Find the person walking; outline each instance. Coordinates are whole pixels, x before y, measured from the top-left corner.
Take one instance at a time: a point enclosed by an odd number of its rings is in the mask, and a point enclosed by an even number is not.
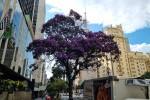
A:
[[[47,95],[46,100],[51,100],[50,96],[48,96]]]

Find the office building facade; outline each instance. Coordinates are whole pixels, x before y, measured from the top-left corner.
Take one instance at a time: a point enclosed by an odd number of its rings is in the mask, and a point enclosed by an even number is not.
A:
[[[47,77],[45,68],[45,64],[42,61],[42,57],[38,60],[34,60],[31,52],[26,52],[26,47],[35,39],[40,39],[44,38],[44,36],[41,32],[41,30],[42,26],[45,21],[45,0],[1,0],[0,3],[0,23],[5,18],[9,10],[10,12],[11,10],[11,14],[9,19],[12,24],[12,29],[11,36],[7,38],[3,36],[5,30],[6,29],[1,29],[0,32],[0,37],[2,36],[0,39],[0,64],[4,65],[9,68],[13,70],[13,71],[30,80],[35,79],[35,86],[44,85],[46,85],[47,81]],[[31,64],[35,64],[37,68],[36,70],[32,70],[35,68],[30,68]]]
[[[28,68],[30,64],[34,63],[34,61],[30,52],[26,52],[26,48],[33,39],[33,32],[31,29],[31,24],[30,26],[21,8],[20,4],[18,0],[1,0],[2,3],[0,3],[1,5],[3,2],[3,6],[1,6],[1,22],[9,10],[10,8],[12,11],[11,15],[9,19],[12,24],[12,28],[11,37],[7,38],[3,36],[0,40],[0,63],[4,65],[5,65],[13,70],[19,74],[27,78],[31,78],[29,74]],[[5,29],[1,30],[0,31],[0,35],[1,37],[4,33]]]
[[[46,15],[45,10],[45,0],[36,0],[35,2],[34,11],[32,23],[33,27],[33,31],[35,28],[35,33],[34,38],[36,39],[40,39],[44,38],[44,34],[42,33],[41,32],[42,27],[45,22],[45,13]],[[45,79],[42,79],[46,77],[42,77],[43,75],[44,72],[45,74],[45,69],[42,68],[45,68],[45,65],[42,61],[42,57],[43,59],[42,55],[41,58],[37,61],[35,62],[38,62],[38,67],[33,73],[33,78],[34,78],[36,83],[40,83],[45,84],[41,81]]]
[[[109,35],[111,34],[114,35],[114,40],[116,41],[121,52],[121,53],[120,57],[118,61],[112,62],[111,59],[107,61],[105,58],[104,61],[100,67],[96,72],[95,70],[95,76],[94,74],[90,74],[90,77],[87,79],[91,79],[91,77],[95,77],[96,75],[96,79],[98,77],[104,77],[108,76],[113,75],[120,77],[126,77],[124,78],[135,77],[139,77],[143,74],[148,71],[150,71],[150,55],[149,53],[145,54],[141,52],[134,52],[130,50],[130,48],[129,44],[128,39],[123,36],[124,32],[123,34],[122,26],[120,25],[118,25],[115,27],[110,26],[105,28],[104,33],[105,33]],[[74,81],[79,84],[85,80],[86,80],[88,75],[94,71],[90,69],[91,70],[87,70],[88,73],[85,73],[85,71],[81,71],[78,79],[77,80],[79,81]],[[109,56],[110,58],[112,57],[110,56]]]
[[[123,36],[123,31],[121,25],[117,25],[116,27],[107,27],[104,32],[107,34],[113,34],[115,36],[114,40],[116,41],[121,52],[121,53],[119,61],[114,62],[110,61],[110,62],[114,64],[110,65],[109,64],[110,72],[110,73],[114,72],[114,76],[115,75],[119,77],[139,77],[145,73],[147,71],[149,71],[149,67],[148,65],[150,57],[148,55],[150,54],[145,54],[141,52],[134,52],[130,50],[128,39]],[[101,71],[100,75],[101,77],[106,76],[105,71],[107,72],[106,66],[102,66],[101,68],[100,66],[100,71]],[[113,71],[112,69],[113,66]],[[111,75],[113,75],[112,73]]]

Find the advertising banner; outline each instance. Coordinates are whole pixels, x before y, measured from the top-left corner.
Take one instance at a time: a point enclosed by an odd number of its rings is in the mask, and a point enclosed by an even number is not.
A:
[[[94,100],[111,100],[111,89],[110,80],[95,80],[93,84],[94,88]]]

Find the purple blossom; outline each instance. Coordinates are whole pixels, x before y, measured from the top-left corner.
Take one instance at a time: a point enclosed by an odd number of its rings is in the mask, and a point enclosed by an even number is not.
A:
[[[41,31],[46,33],[49,36],[45,39],[39,39],[35,40],[31,43],[29,45],[27,48],[27,51],[32,52],[35,59],[39,59],[37,58],[42,55],[50,56],[48,55],[52,55],[56,58],[56,63],[58,63],[66,69],[66,73],[68,80],[72,82],[75,78],[75,77],[79,72],[82,69],[87,68],[90,66],[94,66],[98,67],[102,65],[100,61],[96,61],[97,58],[107,57],[108,56],[104,54],[110,53],[114,58],[115,59],[119,57],[120,52],[116,42],[114,42],[113,38],[115,37],[111,35],[107,35],[101,31],[97,32],[84,32],[84,30],[78,26],[74,25],[76,20],[82,20],[80,15],[76,12],[72,10],[71,10],[69,16],[66,16],[57,14],[56,16],[43,25],[43,27]],[[71,75],[73,71],[75,73],[70,78],[70,73]],[[80,69],[76,69],[79,65]],[[71,18],[72,15],[75,19]],[[82,60],[79,59],[83,58],[82,59]]]

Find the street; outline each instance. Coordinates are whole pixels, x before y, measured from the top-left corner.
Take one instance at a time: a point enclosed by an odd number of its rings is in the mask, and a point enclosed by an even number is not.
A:
[[[82,94],[80,95],[73,95],[73,100],[83,100],[83,95]],[[67,95],[62,95],[61,98],[63,100],[68,100],[69,96],[68,95],[66,96]]]
[[[83,95],[82,94],[80,95],[73,95],[73,100],[83,100]],[[69,96],[68,95],[66,96],[67,95],[62,95],[61,98],[63,100],[68,100]],[[46,100],[41,98],[35,98],[37,99],[33,99],[36,100]]]

